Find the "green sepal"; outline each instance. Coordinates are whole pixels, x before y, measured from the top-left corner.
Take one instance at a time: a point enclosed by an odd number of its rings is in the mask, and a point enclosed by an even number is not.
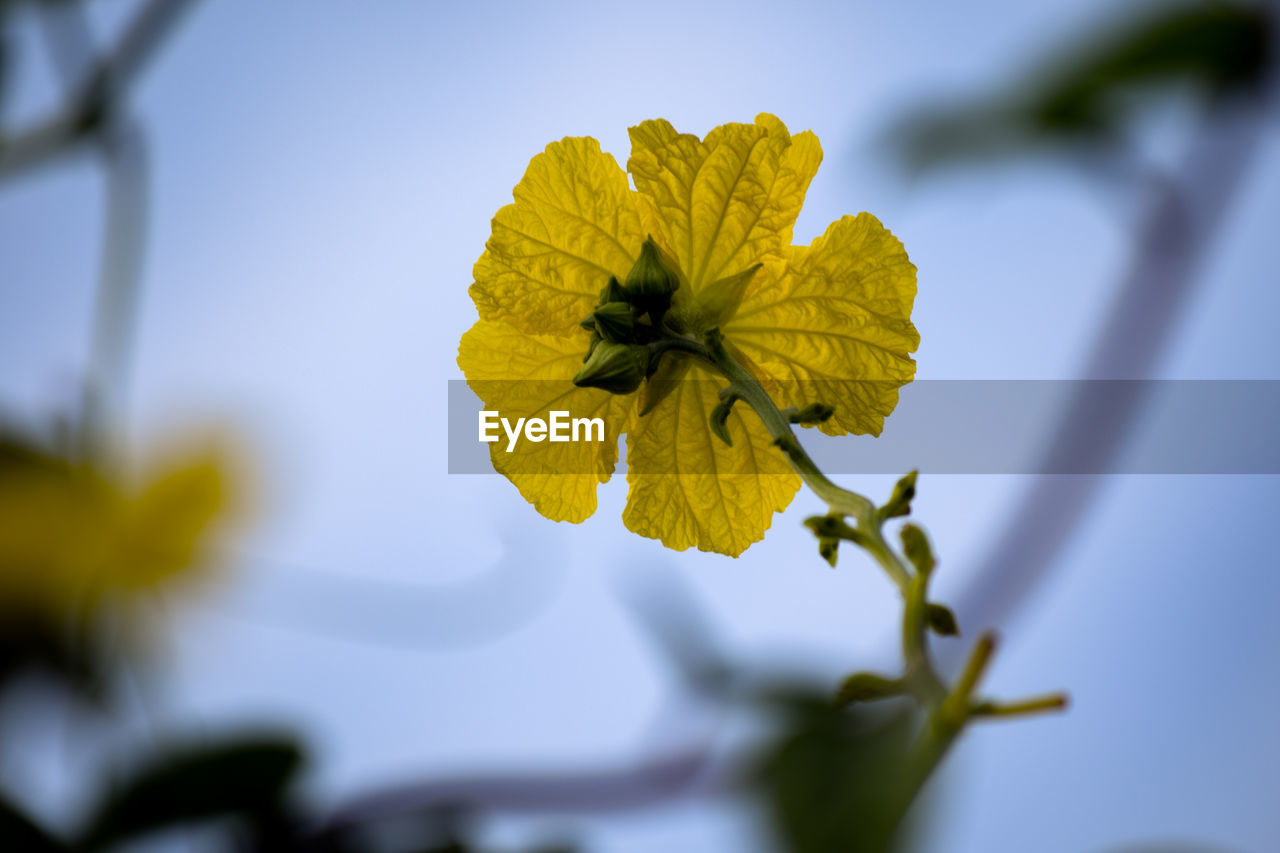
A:
[[[700,287],[696,299],[696,311],[703,327],[711,327],[721,325],[735,314],[741,302],[747,286],[763,265],[758,263],[743,271]]]
[[[651,358],[650,367],[651,373],[641,392],[639,412],[640,417],[646,415],[664,399],[673,392],[689,368],[690,362],[688,358],[680,358],[678,353],[668,352],[658,357],[655,363]]]
[[[644,380],[648,364],[648,350],[646,346],[601,341],[595,346],[585,364],[573,378],[573,383],[580,387],[595,387],[617,394],[626,394],[636,391]]]
[[[709,416],[709,423],[712,432],[728,446],[732,446],[732,441],[727,426],[727,419],[732,410],[733,405],[740,398],[735,394],[722,395],[721,401],[714,407]]]

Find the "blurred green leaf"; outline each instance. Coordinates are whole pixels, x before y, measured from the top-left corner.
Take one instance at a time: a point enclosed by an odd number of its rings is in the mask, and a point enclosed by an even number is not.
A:
[[[206,746],[168,751],[137,771],[100,804],[84,835],[84,847],[97,850],[129,838],[186,823],[228,816],[244,816],[256,823],[280,822],[285,813],[287,790],[302,764],[303,755],[296,742],[284,737],[252,737]]]
[[[1274,59],[1272,26],[1263,8],[1245,3],[1176,4],[1121,25],[1112,21],[1078,41],[1060,48],[1060,59],[1018,77],[1028,81],[1020,90],[956,108],[924,110],[906,121],[896,135],[897,147],[907,167],[919,171],[947,164],[1031,153],[1078,144],[1108,144],[1124,124],[1136,116],[1145,100],[1131,95],[1183,90],[1211,103],[1257,90],[1266,78]]]
[[[787,727],[759,765],[757,778],[783,848],[794,853],[878,853],[892,849],[900,810],[901,776],[913,727],[912,716],[907,712],[885,713],[841,710],[824,697],[796,695],[786,699]]]

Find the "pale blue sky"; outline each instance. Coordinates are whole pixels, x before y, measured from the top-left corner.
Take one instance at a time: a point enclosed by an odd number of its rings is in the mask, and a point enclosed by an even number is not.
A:
[[[202,4],[142,81],[135,104],[152,152],[154,203],[130,414],[140,432],[210,419],[236,431],[261,467],[261,518],[221,594],[174,617],[175,647],[150,702],[160,724],[214,728],[245,720],[300,721],[317,746],[320,796],[460,769],[622,760],[642,749],[670,688],[665,668],[615,595],[619,576],[662,571],[689,586],[735,655],[796,663],[825,679],[885,658],[899,609],[888,583],[855,558],[828,571],[800,522],[818,503],[804,493],[742,559],[669,551],[622,528],[623,476],[602,487],[598,514],[579,527],[542,520],[499,476],[447,476],[443,410],[459,337],[476,317],[465,290],[490,225],[532,155],[562,135],[590,135],[625,162],[628,126],[658,115],[695,134],[766,111],[820,136],[826,153],[795,234],[805,242],[842,214],[870,210],[901,238],[919,269],[920,378],[1074,378],[1127,256],[1135,207],[1060,165],[1033,165],[906,184],[876,142],[896,115],[922,98],[971,93],[1005,80],[1113,5],[1101,2],[845,3],[458,4],[298,2]],[[1268,536],[1280,499],[1280,480],[1262,477],[1110,477],[1048,585],[1010,626],[989,687],[1000,696],[1068,688],[1076,704],[1066,716],[975,729],[950,760],[939,801],[946,851],[1102,851],[1145,840],[1180,838],[1262,853],[1280,830],[1274,806],[1280,695],[1280,575]],[[34,417],[71,400],[84,360],[99,241],[101,182],[87,157],[0,186],[0,403]],[[1280,140],[1271,130],[1158,375],[1179,378],[1277,378],[1275,222],[1280,213]],[[1020,477],[925,477],[916,509],[941,551],[940,596],[958,590],[1024,483]],[[682,811],[587,824],[592,851],[737,850],[752,833],[739,813]],[[9,117],[35,116],[50,100],[53,80],[35,28],[23,21]],[[47,792],[64,790],[66,777],[43,765],[2,771],[34,773]],[[1174,115],[1152,139],[1176,155],[1184,128]],[[104,31],[126,17],[130,2],[94,7]],[[892,477],[864,477],[852,486],[886,495]],[[426,587],[365,589],[358,577]],[[599,554],[625,554],[618,567],[601,568]]]

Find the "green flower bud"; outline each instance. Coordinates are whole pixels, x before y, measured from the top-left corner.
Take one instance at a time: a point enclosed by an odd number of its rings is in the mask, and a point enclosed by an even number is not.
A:
[[[936,564],[928,539],[920,528],[912,524],[905,524],[900,532],[905,555],[921,575],[927,576],[933,569]]]
[[[785,412],[790,422],[795,424],[808,425],[820,424],[832,417],[835,411],[834,407],[824,403],[813,403],[799,409],[792,407]]]
[[[895,485],[889,501],[879,509],[879,513],[882,518],[891,518],[909,515],[911,508],[911,503],[916,493],[916,482],[918,472],[913,470],[899,480]]]
[[[935,633],[941,636],[959,636],[958,624],[953,612],[946,606],[935,603],[927,603],[925,613],[925,621],[929,628]]]
[[[837,564],[839,539],[832,537],[819,537],[819,554],[825,560],[834,568]]]
[[[583,357],[582,361],[585,363],[592,355],[598,345],[603,339],[597,330],[595,330],[593,321],[588,351]]]
[[[669,307],[672,295],[679,286],[679,275],[667,266],[656,243],[650,237],[642,244],[640,256],[627,276],[623,289],[628,299],[643,309],[661,314]]]
[[[617,394],[626,394],[636,391],[645,379],[649,358],[647,346],[601,341],[594,348],[586,362],[572,380],[578,387],[595,387]]]
[[[600,292],[600,304],[625,301],[626,295],[622,286],[618,281],[616,277],[611,276],[608,283]]]
[[[595,328],[604,340],[617,343],[630,341],[634,325],[634,320],[631,307],[625,302],[609,302],[596,309],[592,316]]]

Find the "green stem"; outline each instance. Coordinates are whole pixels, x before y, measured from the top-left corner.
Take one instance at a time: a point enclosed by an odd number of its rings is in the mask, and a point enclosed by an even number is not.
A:
[[[1018,716],[1049,711],[1056,711],[1066,709],[1068,702],[1067,696],[1061,694],[1052,694],[1010,703],[981,702],[973,706],[970,713],[971,718],[978,718]]]
[[[719,332],[713,329],[705,335],[705,344],[682,336],[667,336],[650,345],[652,357],[669,350],[678,350],[696,355],[716,368],[730,383],[729,391],[750,406],[759,418],[776,445],[786,454],[791,465],[813,492],[827,504],[829,513],[839,518],[852,517],[856,523],[857,543],[869,553],[897,586],[906,603],[903,634],[903,647],[909,685],[924,702],[945,694],[945,688],[934,670],[927,651],[927,627],[924,617],[927,577],[915,576],[885,540],[882,529],[883,519],[870,499],[835,484],[819,469],[795,436],[789,417],[782,412],[757,379],[729,353]]]
[[[917,574],[911,578],[905,601],[902,630],[902,642],[905,671],[904,679],[912,693],[926,706],[932,706],[942,701],[948,691],[934,669],[928,652],[927,639],[928,628],[925,617],[928,575]]]
[[[827,504],[830,513],[855,518],[857,531],[863,535],[864,541],[860,542],[896,584],[904,597],[908,594],[911,573],[884,540],[875,504],[864,496],[840,487],[827,478],[809,456],[794,434],[789,418],[781,411],[758,381],[729,354],[718,331],[713,330],[707,334],[705,348],[698,344],[696,349],[681,347],[687,351],[696,352],[715,366],[731,382],[730,389],[753,409],[776,444],[787,456],[792,466],[811,490]]]
[[[901,681],[925,712],[925,723],[909,751],[890,806],[894,825],[900,822],[923,786],[972,717],[1020,714],[1065,707],[1065,697],[1055,695],[1008,705],[974,702],[972,696],[994,652],[994,637],[989,633],[980,636],[960,677],[949,690],[933,667],[928,646],[927,591],[933,560],[918,560],[916,571],[885,542],[882,526],[887,516],[901,514],[893,499],[883,510],[866,497],[837,486],[822,473],[796,438],[788,415],[781,411],[757,379],[730,355],[718,330],[713,329],[705,335],[705,343],[673,334],[649,343],[652,359],[671,349],[693,354],[716,368],[730,382],[727,399],[739,398],[752,408],[774,441],[809,488],[828,505],[828,516],[811,521],[817,535],[853,542],[865,549],[894,581],[904,600],[902,643],[905,673]],[[849,528],[844,519],[853,518],[856,526]]]

